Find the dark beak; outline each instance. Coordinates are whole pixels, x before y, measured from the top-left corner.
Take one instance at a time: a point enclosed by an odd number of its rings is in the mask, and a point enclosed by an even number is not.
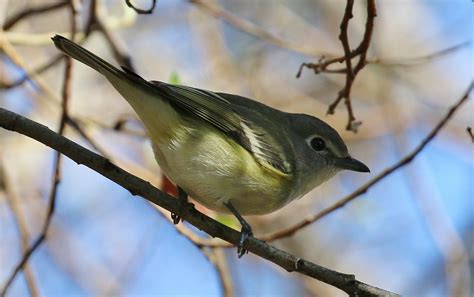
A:
[[[334,165],[339,168],[353,171],[362,172],[370,172],[370,169],[363,163],[349,156],[347,157],[334,159]]]

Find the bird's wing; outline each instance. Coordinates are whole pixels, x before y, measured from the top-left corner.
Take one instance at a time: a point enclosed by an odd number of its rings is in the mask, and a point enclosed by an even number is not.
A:
[[[226,134],[251,153],[261,165],[266,166],[270,165],[275,169],[284,174],[289,174],[292,170],[290,163],[286,158],[282,146],[276,141],[257,124],[236,109],[232,108],[232,103],[225,98],[225,94],[218,94],[210,91],[184,86],[172,85],[157,81],[150,81],[165,98],[174,104],[187,111],[193,116],[197,117],[209,123]]]

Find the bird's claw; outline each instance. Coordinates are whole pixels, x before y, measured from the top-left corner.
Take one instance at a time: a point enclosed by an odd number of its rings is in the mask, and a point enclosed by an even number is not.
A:
[[[187,211],[194,209],[194,204],[187,201],[179,201],[179,209],[178,213],[171,213],[171,218],[173,222],[175,225],[179,223],[180,221],[184,221],[183,220],[179,214],[181,214]]]
[[[179,222],[183,220],[179,214],[183,214],[186,211],[194,209],[194,204],[189,202],[188,201],[186,192],[180,188],[178,186],[178,202],[179,204],[178,209],[178,213],[171,213],[171,218],[173,222],[176,226]]]
[[[238,257],[240,258],[244,255],[248,253],[248,252],[243,246],[246,241],[250,238],[253,237],[253,233],[250,225],[248,224],[244,224],[241,229],[240,238],[238,243],[237,248]]]
[[[173,222],[174,225],[175,223],[175,225],[179,223],[182,219],[178,214],[172,213],[171,214],[171,218]]]

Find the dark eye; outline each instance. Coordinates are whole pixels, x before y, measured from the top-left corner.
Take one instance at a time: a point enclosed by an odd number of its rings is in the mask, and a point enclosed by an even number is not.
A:
[[[324,150],[326,146],[324,141],[323,139],[319,137],[314,137],[310,142],[311,147],[316,151],[320,151]]]

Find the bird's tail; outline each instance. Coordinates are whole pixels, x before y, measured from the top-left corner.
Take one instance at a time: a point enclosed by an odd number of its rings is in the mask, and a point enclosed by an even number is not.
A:
[[[105,76],[112,85],[131,106],[142,120],[149,131],[154,131],[155,135],[166,135],[173,127],[180,118],[180,116],[165,98],[159,87],[147,81],[132,71],[126,68],[119,69],[76,43],[60,35],[55,35],[52,39],[56,47],[65,54],[87,65]],[[158,111],[160,116],[156,117]]]
[[[124,72],[112,65],[86,49],[72,41],[64,37],[59,35],[55,35],[52,39],[56,47],[61,51],[71,57],[85,64],[99,72],[108,78],[112,75],[115,76],[123,76]]]

